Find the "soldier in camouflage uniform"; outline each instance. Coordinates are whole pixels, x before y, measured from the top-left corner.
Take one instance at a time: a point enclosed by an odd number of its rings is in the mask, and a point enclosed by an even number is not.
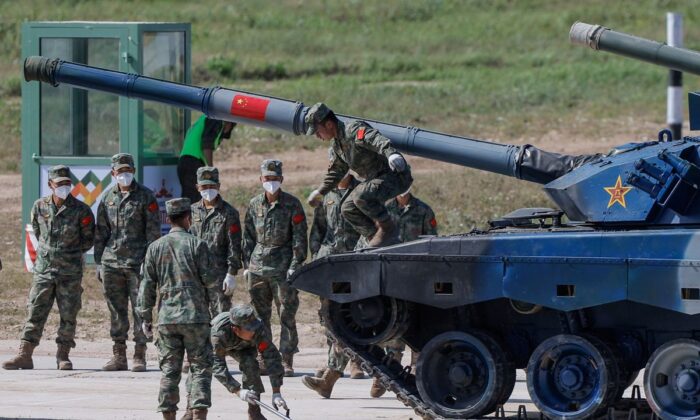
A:
[[[261,379],[257,356],[261,355],[265,362],[273,392],[272,402],[275,406],[287,409],[287,405],[281,394],[284,371],[279,353],[262,321],[256,317],[253,307],[246,304],[234,306],[230,312],[222,313],[212,320],[211,337],[214,353],[213,374],[229,392],[238,394],[241,399],[249,403],[248,412],[250,420],[264,419],[259,407],[255,402],[265,390]],[[241,391],[241,384],[233,378],[228,369],[226,362],[226,356],[234,358],[239,364],[239,369],[242,373],[243,391]]]
[[[242,265],[241,260],[242,252],[241,247],[242,235],[239,212],[219,195],[220,184],[218,170],[213,167],[202,167],[197,170],[197,188],[203,198],[192,205],[192,225],[189,232],[206,242],[212,259],[211,275],[221,281],[222,287],[219,291],[216,301],[211,303],[210,310],[212,318],[222,312],[228,311],[231,306],[231,299],[235,286],[235,276]]]
[[[118,183],[104,193],[98,206],[94,256],[97,266],[97,279],[102,283],[103,291],[111,317],[110,335],[113,341],[113,357],[101,368],[108,371],[127,370],[126,345],[129,328],[129,301],[131,301],[133,320],[133,338],[136,345],[132,362],[132,372],[142,372],[146,370],[145,352],[147,339],[141,330],[141,321],[135,309],[136,300],[141,279],[140,269],[148,245],[159,238],[161,233],[161,216],[159,207],[153,192],[132,179],[135,171],[133,158],[130,154],[120,153],[111,158],[112,174]]]
[[[219,280],[209,275],[210,255],[206,244],[186,231],[191,227],[191,203],[186,197],[166,201],[166,211],[172,225],[170,233],[152,243],[147,250],[144,265],[144,276],[138,294],[138,314],[143,321],[142,328],[146,336],[152,337],[153,310],[158,295],[158,336],[156,343],[159,353],[161,376],[158,411],[162,412],[164,419],[174,420],[179,400],[179,385],[183,360],[186,351],[190,365],[190,380],[188,388],[193,419],[206,419],[207,411],[211,404],[212,349],[209,337],[209,303],[216,298],[216,290],[219,286]]]
[[[298,339],[295,317],[299,306],[298,291],[286,282],[287,277],[305,261],[307,252],[307,227],[305,214],[300,202],[296,197],[281,190],[282,177],[282,162],[277,160],[264,160],[261,166],[261,180],[265,191],[251,200],[245,217],[243,237],[243,248],[244,260],[247,266],[247,283],[252,305],[270,333],[271,332],[270,319],[272,310],[271,306],[274,299],[280,319],[281,328],[279,349],[281,353],[286,376],[293,376],[293,356],[298,350]]]
[[[394,219],[397,225],[401,242],[409,242],[417,239],[423,235],[437,235],[437,223],[434,212],[428,205],[411,194],[409,190],[386,203],[387,208]],[[403,341],[398,339],[392,340],[385,344],[385,349],[388,355],[401,362],[406,345]],[[379,397],[385,393],[386,389],[375,379],[371,388],[370,395],[375,398]],[[411,358],[411,366],[415,373],[415,365],[418,354],[412,351]]]
[[[308,202],[316,208],[322,201],[322,197],[333,189],[350,169],[365,179],[342,204],[341,210],[344,218],[354,227],[357,232],[369,239],[369,246],[383,246],[398,243],[396,227],[385,207],[386,201],[409,188],[412,182],[411,170],[404,158],[397,150],[392,147],[390,141],[364,121],[354,120],[346,123],[339,120],[327,106],[318,102],[310,108],[305,117],[308,135],[314,134],[324,141],[332,141],[333,158],[326,175],[320,187],[309,195]]]
[[[74,198],[70,193],[72,188],[71,173],[67,166],[59,165],[49,169],[49,186],[53,191],[52,195],[37,200],[32,207],[30,220],[38,241],[37,257],[33,272],[33,276],[28,305],[28,317],[22,332],[19,353],[16,357],[3,363],[3,369],[33,369],[32,353],[40,341],[46,321],[55,299],[59,310],[60,322],[56,340],[58,347],[56,355],[57,368],[61,370],[72,370],[72,364],[68,357],[70,349],[75,347],[76,318],[81,306],[83,262],[83,254],[93,246],[95,224],[91,209],[84,203]]]

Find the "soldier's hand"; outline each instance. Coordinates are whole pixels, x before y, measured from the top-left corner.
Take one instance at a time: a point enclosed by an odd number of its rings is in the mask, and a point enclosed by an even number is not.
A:
[[[272,398],[272,403],[275,408],[282,408],[288,411],[288,407],[286,402],[283,398],[281,394],[282,393],[273,393]]]
[[[222,288],[225,296],[232,296],[234,293],[236,282],[235,276],[227,273],[222,285]]]
[[[316,190],[312,191],[308,197],[307,200],[308,204],[312,206],[313,207],[317,207],[321,204],[323,200],[323,196],[317,188]]]
[[[403,172],[406,168],[406,162],[403,156],[397,153],[393,153],[395,154],[390,155],[388,159],[388,163],[392,171],[399,172]]]
[[[295,271],[294,269],[288,269],[287,274],[287,278],[291,277],[292,275]]]
[[[255,392],[251,390],[243,389],[238,394],[241,400],[242,400],[249,403],[250,404],[255,404],[255,401],[259,401],[259,397],[256,392]]]
[[[142,324],[142,330],[144,334],[148,340],[152,340],[153,338],[152,324],[149,322],[143,321]]]
[[[96,277],[99,283],[102,283],[101,268],[101,264],[97,264],[96,267]]]

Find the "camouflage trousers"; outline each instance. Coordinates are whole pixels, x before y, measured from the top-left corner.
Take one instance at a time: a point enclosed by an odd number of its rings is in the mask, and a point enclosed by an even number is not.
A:
[[[241,373],[241,389],[246,389],[255,391],[259,395],[265,392],[265,389],[262,381],[257,357],[258,353],[255,349],[243,350],[245,351],[228,352],[227,355],[235,359],[239,364],[239,370]],[[188,375],[188,384],[191,378]]]
[[[20,338],[35,345],[39,344],[45,325],[55,299],[59,311],[60,321],[56,340],[58,344],[67,345],[74,349],[76,344],[74,340],[77,314],[81,308],[81,297],[83,290],[81,283],[82,276],[66,276],[47,274],[34,274],[32,282],[32,286],[29,294],[28,309],[28,316]]]
[[[102,266],[101,276],[102,280],[103,291],[110,314],[110,333],[111,337],[114,342],[124,342],[128,339],[129,323],[129,302],[131,302],[132,315],[134,323],[133,330],[133,339],[136,344],[145,344],[147,340],[141,329],[141,319],[136,310],[137,300],[141,278],[139,269],[133,268],[115,268],[106,266]]]
[[[388,172],[375,178],[364,181],[355,188],[341,206],[342,215],[362,236],[369,237],[373,236],[376,231],[375,221],[383,222],[390,218],[384,202],[406,191],[411,185],[413,180],[408,167],[403,173]]]
[[[219,287],[209,290],[213,290],[216,294],[215,300],[210,302],[209,305],[210,315],[212,319],[222,312],[226,312],[229,311],[232,305],[231,302],[231,297],[224,295],[221,285],[227,273],[226,271],[220,272],[217,271],[212,273],[216,279],[220,279],[218,283]]]
[[[276,307],[281,326],[279,350],[282,355],[298,353],[298,337],[295,318],[299,305],[298,291],[287,283],[284,276],[261,276],[250,273],[248,275],[247,284],[252,304],[257,314],[261,318],[271,337],[271,317],[273,300]]]
[[[179,386],[184,356],[186,351],[190,367],[187,383],[187,394],[192,408],[207,408],[211,406],[211,388],[213,351],[209,336],[210,328],[208,324],[202,323],[200,324],[179,324],[159,325],[157,329],[158,335],[156,343],[159,353],[159,359],[161,374],[158,411],[177,411],[180,399],[179,394]]]
[[[334,370],[343,373],[350,360],[347,356],[328,340],[328,356],[327,367]]]

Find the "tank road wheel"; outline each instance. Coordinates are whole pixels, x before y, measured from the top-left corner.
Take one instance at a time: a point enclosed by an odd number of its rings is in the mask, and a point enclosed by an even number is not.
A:
[[[333,331],[353,343],[361,345],[373,345],[388,341],[403,334],[408,326],[408,304],[404,301],[384,296],[377,296],[356,301],[345,303],[339,303],[327,300],[323,305],[324,317],[329,321],[330,327]]]
[[[688,339],[679,339],[668,342],[656,350],[648,360],[644,377],[644,387],[647,401],[655,413],[662,419],[700,419],[700,341]]]
[[[570,420],[591,418],[604,411],[615,400],[619,379],[619,371],[617,363],[609,347],[594,337],[585,337],[563,334],[546,339],[534,350],[527,367],[527,385],[532,401],[545,416],[551,419],[565,419]]]
[[[486,334],[475,332],[469,334],[461,332],[447,332],[434,337],[422,348],[416,367],[416,384],[422,400],[440,415],[449,418],[470,418],[479,417],[493,411],[510,386],[510,374],[514,377],[515,369],[501,346],[493,339]]]

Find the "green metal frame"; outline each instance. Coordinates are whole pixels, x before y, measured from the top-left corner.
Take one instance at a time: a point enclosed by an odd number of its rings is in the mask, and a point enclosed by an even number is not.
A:
[[[191,83],[191,25],[187,23],[96,22],[25,22],[21,26],[22,44],[22,58],[34,55],[41,55],[40,42],[42,38],[115,38],[119,40],[119,71],[138,73],[142,73],[143,59],[143,37],[145,32],[184,32],[185,61],[184,66],[185,83]],[[40,151],[40,134],[41,120],[40,87],[39,83],[22,82],[22,108],[21,112],[22,144],[22,175],[23,179],[22,212],[23,227],[29,220],[29,213],[34,202],[40,195],[41,165],[63,164],[77,166],[109,166],[110,156],[41,156]],[[137,179],[143,183],[143,166],[166,165],[173,165],[177,163],[178,155],[151,157],[143,157],[143,105],[140,101],[119,97],[119,151],[133,154],[137,170]],[[190,124],[190,111],[184,113],[183,133]]]

